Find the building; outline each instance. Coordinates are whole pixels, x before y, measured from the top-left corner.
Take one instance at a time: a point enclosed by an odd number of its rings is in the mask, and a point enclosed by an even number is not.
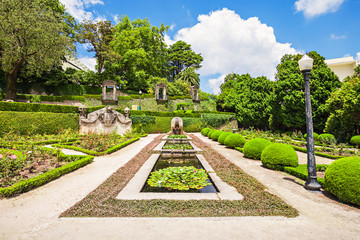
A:
[[[354,70],[356,66],[360,63],[360,61],[356,61],[353,57],[345,57],[341,58],[331,59],[325,60],[325,62],[332,71],[339,77],[340,81],[341,81],[348,76],[352,76],[354,74]]]
[[[76,58],[72,57],[65,57],[66,60],[63,63],[62,67],[65,71],[68,68],[70,68],[78,70],[90,71],[90,69]]]

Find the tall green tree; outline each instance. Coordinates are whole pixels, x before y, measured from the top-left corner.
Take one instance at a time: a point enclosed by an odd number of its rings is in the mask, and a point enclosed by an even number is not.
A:
[[[326,103],[326,107],[330,114],[329,118],[327,119],[325,131],[334,134],[338,140],[344,142],[348,142],[352,136],[360,134],[360,80],[357,70],[356,73],[351,77],[346,78],[340,89],[338,89],[332,93],[330,97]]]
[[[160,27],[152,26],[148,19],[138,19],[131,21],[128,16],[123,16],[115,27],[114,40],[109,44],[117,58],[105,64],[106,71],[114,77],[118,83],[121,83],[123,87],[127,82],[127,88],[129,89],[146,91],[149,87],[150,77],[162,77],[166,76],[166,45],[164,41],[164,35],[168,28],[168,27],[162,24]]]
[[[172,79],[173,79],[184,70],[188,68],[198,69],[201,68],[201,63],[203,59],[201,55],[196,53],[191,49],[191,45],[183,41],[177,41],[177,42],[169,47],[167,57],[169,65],[169,72]]]
[[[199,74],[194,71],[196,70],[192,67],[185,69],[177,75],[176,79],[187,83],[191,86],[199,86],[200,82]]]
[[[240,75],[236,74],[230,74],[225,78],[225,82],[221,86],[222,91],[217,100],[218,107],[221,109],[233,111],[236,113],[237,119],[241,127],[250,127],[250,126],[264,129],[268,127],[268,121],[271,108],[269,104],[273,83],[265,77],[252,78],[249,74]]]
[[[56,64],[60,64],[61,57],[72,54],[70,51],[73,47],[72,40],[66,31],[64,17],[58,11],[54,11],[49,5],[49,3],[58,4],[58,9],[65,9],[59,2],[43,0],[34,1],[22,0],[2,0],[0,7],[0,48],[1,66],[6,74],[6,90],[7,98],[16,100],[16,80],[17,74],[21,66],[26,62],[26,71],[29,73],[39,73],[44,70],[49,68]]]
[[[108,60],[110,57],[110,48],[109,43],[113,40],[115,27],[108,21],[104,21],[94,22],[89,20],[85,20],[80,26],[78,37],[80,43],[86,43],[91,45],[91,48],[87,50],[90,52],[95,52],[95,56],[97,60],[97,73],[101,73],[104,67],[105,60]]]
[[[306,127],[305,108],[304,78],[299,69],[298,62],[302,57],[301,53],[296,55],[284,55],[282,58],[280,63],[277,67],[276,81],[275,81],[271,104],[272,107],[270,121],[270,125],[272,129],[295,130],[295,129],[305,131]],[[325,107],[325,103],[331,93],[341,86],[341,84],[338,78],[325,63],[324,58],[316,52],[313,51],[307,54],[314,59],[314,65],[310,77],[310,88],[314,130],[318,132],[322,132],[325,126],[326,119],[328,118],[329,114]]]

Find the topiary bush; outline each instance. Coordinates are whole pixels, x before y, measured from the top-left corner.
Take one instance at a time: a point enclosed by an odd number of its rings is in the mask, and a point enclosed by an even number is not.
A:
[[[224,145],[225,143],[225,139],[231,134],[233,133],[229,132],[224,132],[219,136],[218,141],[218,142]]]
[[[211,134],[210,138],[215,141],[217,141],[219,137],[223,132],[224,131],[216,130]]]
[[[345,157],[347,158],[342,158],[335,161],[329,165],[325,172],[325,189],[334,195],[342,201],[355,204],[360,206],[360,157]]]
[[[350,141],[353,145],[360,146],[360,135],[355,135],[357,136],[353,136]]]
[[[212,129],[208,132],[207,136],[210,138],[213,132],[217,130],[216,129]]]
[[[318,141],[319,139],[319,134],[318,134],[314,132],[313,131],[313,136],[315,141]],[[307,134],[305,132],[304,136],[305,140],[307,138]]]
[[[209,128],[204,128],[201,130],[201,134],[205,136],[207,136],[208,132],[212,130]]]
[[[322,143],[328,144],[332,144],[336,143],[336,139],[334,135],[326,133],[322,134],[320,134],[318,138],[318,140]]]
[[[272,144],[269,140],[261,138],[254,138],[246,143],[244,146],[244,156],[248,158],[259,160],[261,159],[261,155],[263,150],[268,146]]]
[[[224,144],[228,147],[232,148],[239,147],[243,147],[246,141],[244,137],[242,135],[238,134],[229,134],[231,135],[227,136],[224,142]]]
[[[285,166],[296,167],[298,166],[298,155],[297,155],[295,150],[289,145],[281,143],[273,143],[266,147],[263,151],[261,155],[261,160],[264,166],[268,168],[280,170],[282,170]]]

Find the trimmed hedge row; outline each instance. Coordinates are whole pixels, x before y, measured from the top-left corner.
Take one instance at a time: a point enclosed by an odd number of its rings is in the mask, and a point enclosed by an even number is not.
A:
[[[139,140],[140,138],[141,137],[136,137],[121,143],[102,152],[98,152],[81,148],[64,144],[55,144],[53,145],[54,147],[71,149],[74,150],[88,154],[94,156],[99,156],[103,155],[110,154],[134,142]]]
[[[337,159],[345,157],[343,156],[338,156],[327,154],[320,152],[315,152],[315,155],[323,157],[333,159]],[[306,148],[302,148],[297,146],[291,145],[291,147],[292,147],[297,151],[298,151],[302,152],[307,153],[307,149]]]
[[[72,157],[81,158],[78,160],[70,163],[58,168],[54,169],[42,174],[26,180],[22,181],[11,186],[6,188],[0,188],[0,196],[6,197],[10,197],[16,194],[26,192],[34,188],[38,187],[55,179],[59,178],[59,177],[75,170],[88,164],[92,162],[94,158],[93,156],[64,156],[64,158],[70,158]]]
[[[296,167],[284,167],[283,171],[288,173],[303,180],[307,181],[308,177],[307,165],[305,164],[301,164]],[[317,180],[320,185],[324,188],[325,184],[325,180],[323,178],[317,177]],[[316,165],[316,167],[317,171],[324,169],[324,168],[326,169],[328,165],[320,164]]]
[[[261,138],[254,138],[246,143],[244,146],[244,156],[248,158],[259,160],[261,159],[261,155],[264,149],[268,146],[272,144],[269,140]]]
[[[295,150],[289,145],[281,143],[273,143],[268,146],[262,151],[261,156],[261,160],[263,165],[268,168],[272,169],[276,169],[276,170],[284,168],[285,166],[296,167],[298,166],[298,157]]]
[[[17,94],[17,97],[18,99],[29,100],[32,102],[48,101],[57,102],[62,102],[65,100],[84,101],[85,99],[85,97],[84,96],[68,95],[58,96],[46,95],[42,95],[24,94]]]
[[[79,116],[75,114],[71,114],[42,112],[20,112],[2,111],[0,114],[0,136],[9,132],[13,132],[20,135],[31,134],[57,134],[61,130],[71,128],[69,129],[79,130]]]
[[[49,104],[26,103],[19,102],[0,102],[0,111],[6,111],[27,112],[43,112],[64,113],[78,113],[78,107],[74,106],[59,105]]]
[[[200,118],[201,116],[201,114],[197,113],[191,113],[173,112],[163,112],[153,111],[135,110],[131,110],[130,112],[130,116],[139,115],[153,116],[160,117],[183,117]],[[117,110],[120,111],[122,110]]]

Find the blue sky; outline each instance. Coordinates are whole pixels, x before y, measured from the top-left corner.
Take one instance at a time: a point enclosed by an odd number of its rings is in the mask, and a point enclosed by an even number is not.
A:
[[[204,58],[203,66],[199,71],[201,80],[200,85],[202,90],[211,93],[217,93],[224,77],[231,72],[240,74],[249,73],[254,77],[265,75],[270,79],[274,79],[275,69],[282,56],[287,53],[309,52],[315,50],[327,59],[351,56],[360,61],[360,33],[358,29],[360,25],[360,19],[358,15],[360,0],[280,0],[276,1],[262,0],[167,0],[135,0],[131,1],[117,0],[60,0],[66,7],[69,13],[79,21],[84,19],[99,20],[111,20],[115,25],[118,18],[123,15],[129,16],[132,20],[138,18],[148,18],[152,25],[158,26],[162,23],[170,27],[165,40],[169,45],[178,40],[183,40],[191,44],[194,51],[201,54]],[[95,62],[93,53],[88,53],[85,46],[78,46],[78,58],[87,65],[94,66]]]

